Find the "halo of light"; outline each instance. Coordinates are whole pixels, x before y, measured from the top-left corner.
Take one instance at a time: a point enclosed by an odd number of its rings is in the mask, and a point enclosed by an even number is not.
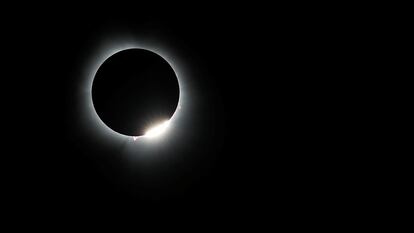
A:
[[[159,55],[170,64],[177,77],[180,90],[179,100],[175,111],[172,117],[168,121],[168,127],[169,131],[174,129],[185,109],[186,102],[183,100],[186,95],[186,88],[183,77],[185,76],[183,70],[179,68],[179,62],[167,48],[163,48],[160,44],[154,42],[150,43],[143,41],[139,42],[135,39],[128,39],[124,38],[117,41],[108,41],[103,43],[98,47],[93,56],[91,54],[86,74],[82,90],[82,110],[86,117],[85,116],[82,122],[94,131],[104,140],[114,140],[121,143],[128,142],[140,142],[142,137],[133,137],[121,134],[111,129],[100,119],[95,110],[92,99],[92,83],[97,71],[104,61],[114,54],[124,50],[138,48],[148,50]],[[151,136],[154,131],[149,131]],[[165,130],[163,130],[163,134],[166,134]],[[147,139],[152,137],[147,135]]]
[[[181,105],[180,103],[182,90],[180,80],[176,69],[168,59],[165,58],[166,54],[160,53],[154,48],[149,48],[149,46],[130,45],[123,49],[118,49],[112,50],[115,52],[105,54],[104,58],[96,67],[96,63],[93,69],[94,71],[93,75],[91,79],[89,95],[90,95],[90,100],[92,103],[93,112],[94,111],[96,116],[93,118],[98,118],[100,123],[106,126],[104,127],[119,135],[125,137],[131,138],[135,141],[143,136],[130,136],[119,133],[107,126],[98,115],[95,108],[93,104],[92,97],[92,89],[93,81],[95,77],[98,70],[105,61],[112,56],[119,52],[130,49],[143,49],[154,53],[161,57],[169,64],[177,78],[179,89],[179,98],[178,103],[175,110],[173,114],[168,121],[168,125],[173,118],[179,109],[181,112]],[[148,137],[153,137],[152,134],[160,134],[153,131],[159,128],[152,126],[154,129],[145,133],[150,135],[142,135]],[[161,131],[164,133],[167,129],[167,127]],[[166,123],[165,121],[162,125]]]

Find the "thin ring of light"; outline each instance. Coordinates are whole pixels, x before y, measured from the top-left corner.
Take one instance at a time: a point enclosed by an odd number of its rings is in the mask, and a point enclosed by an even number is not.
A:
[[[186,86],[184,80],[185,75],[183,69],[180,69],[180,62],[176,58],[172,56],[168,49],[164,48],[158,44],[141,42],[138,43],[136,40],[124,40],[122,41],[118,41],[118,43],[112,42],[101,45],[101,47],[90,60],[85,76],[86,77],[82,85],[81,98],[82,99],[81,108],[84,115],[83,124],[96,134],[103,140],[114,140],[120,142],[129,142],[134,143],[147,141],[143,136],[141,140],[134,141],[136,138],[118,133],[107,126],[98,116],[93,105],[92,96],[92,86],[93,80],[97,71],[104,61],[114,54],[127,49],[137,48],[149,50],[159,55],[169,63],[176,75],[178,80],[180,91],[179,101],[175,112],[169,121],[169,130],[162,135],[164,137],[174,133],[174,126],[180,123],[181,116],[186,110],[186,106],[187,102],[184,101],[186,94]]]

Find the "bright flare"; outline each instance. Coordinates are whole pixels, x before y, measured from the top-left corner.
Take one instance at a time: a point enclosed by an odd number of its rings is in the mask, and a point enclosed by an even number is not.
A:
[[[146,132],[144,136],[147,137],[155,137],[160,135],[165,132],[169,125],[169,121],[166,121],[150,129]]]

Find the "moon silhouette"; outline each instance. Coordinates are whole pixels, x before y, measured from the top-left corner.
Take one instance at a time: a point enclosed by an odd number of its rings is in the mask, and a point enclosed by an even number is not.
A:
[[[121,134],[135,137],[142,136],[151,126],[168,121],[173,115],[176,110],[178,104],[180,93],[179,85],[177,77],[173,69],[167,61],[159,55],[151,51],[143,49],[134,48],[118,52],[106,59],[98,69],[95,75],[92,85],[92,99],[95,110],[100,119],[111,129]]]

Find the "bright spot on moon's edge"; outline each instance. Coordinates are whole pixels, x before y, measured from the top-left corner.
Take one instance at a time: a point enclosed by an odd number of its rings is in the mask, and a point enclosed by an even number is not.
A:
[[[150,138],[159,136],[160,135],[166,131],[169,125],[170,121],[169,120],[162,122],[162,123],[150,128],[151,129],[147,130],[144,136],[146,137],[150,137]]]
[[[144,134],[143,137],[152,138],[157,137],[164,133],[167,130],[170,123],[170,122],[171,121],[167,120],[150,128],[150,129],[145,132],[145,136]],[[138,136],[133,136],[133,139],[134,141],[138,139]]]

